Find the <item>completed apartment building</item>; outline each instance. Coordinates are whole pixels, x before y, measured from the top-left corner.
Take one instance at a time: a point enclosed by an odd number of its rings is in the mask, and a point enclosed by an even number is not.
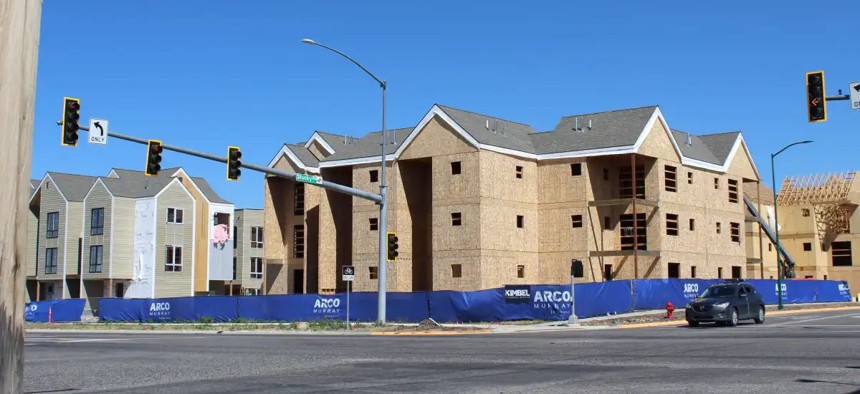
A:
[[[29,296],[34,300],[69,298],[86,298],[94,308],[94,300],[104,297],[146,298],[184,296],[215,293],[223,294],[224,282],[232,279],[232,230],[233,204],[219,197],[202,178],[190,177],[180,168],[162,170],[158,176],[146,176],[140,171],[113,169],[107,176],[97,177],[50,172],[35,186],[30,199],[30,218],[27,273]],[[215,235],[219,226],[229,238],[219,240]]]
[[[229,284],[228,294],[237,295],[259,295],[262,289],[263,277],[264,242],[263,233],[263,209],[246,209],[235,210],[233,249],[233,277]]]
[[[499,287],[508,284],[560,284],[569,282],[570,260],[581,259],[585,266],[584,281],[642,278],[718,278],[743,277],[748,275],[745,190],[756,188],[761,179],[740,132],[698,135],[671,129],[659,108],[655,106],[562,117],[554,129],[542,132],[526,124],[435,104],[414,127],[391,130],[385,145],[388,180],[389,230],[398,233],[400,248],[398,261],[388,264],[389,291],[474,290]],[[338,269],[345,264],[356,266],[355,291],[376,291],[379,211],[375,203],[270,176],[265,183],[265,289],[270,293],[328,293],[346,290]],[[370,133],[359,139],[316,131],[307,142],[283,145],[269,167],[321,176],[325,180],[375,192],[379,190],[380,132]]]

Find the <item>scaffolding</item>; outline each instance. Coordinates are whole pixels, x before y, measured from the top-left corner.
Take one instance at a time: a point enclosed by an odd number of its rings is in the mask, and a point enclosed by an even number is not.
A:
[[[786,206],[811,207],[816,225],[816,230],[825,251],[829,248],[830,244],[838,235],[849,231],[849,220],[858,205],[850,197],[855,176],[855,171],[839,173],[823,174],[817,174],[795,177],[790,177],[785,179],[777,199],[779,206]]]

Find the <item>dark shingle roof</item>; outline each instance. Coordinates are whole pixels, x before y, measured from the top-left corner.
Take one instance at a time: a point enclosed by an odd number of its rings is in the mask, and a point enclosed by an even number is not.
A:
[[[741,133],[738,131],[731,132],[703,135],[699,138],[706,144],[710,150],[719,161],[720,164],[724,163],[727,159],[738,137]]]
[[[438,105],[444,112],[479,143],[483,144],[525,152],[533,152],[533,147],[529,135],[536,132],[534,128],[528,125],[485,115],[444,106]]]
[[[30,180],[31,188],[34,189],[38,188],[41,182],[41,180],[37,179],[32,179]]]
[[[78,202],[82,201],[91,188],[97,177],[91,176],[53,172],[48,172],[56,186],[68,201],[74,201]]]
[[[635,144],[657,107],[645,107],[563,117],[552,131],[533,134],[532,139],[537,154],[543,154],[567,152],[626,146],[631,146]],[[591,129],[587,128],[589,120],[591,121]],[[579,130],[575,130],[578,122]]]
[[[676,142],[684,157],[718,165],[722,165],[724,161],[719,160],[713,153],[701,137],[675,130],[672,131]],[[689,134],[691,144],[687,145],[687,138]]]
[[[232,202],[222,199],[212,188],[205,179],[197,177],[192,177],[192,179],[201,191],[211,203],[229,204]]]
[[[309,149],[305,148],[303,144],[301,145],[297,144],[295,145],[287,144],[286,146],[304,165],[312,167],[316,167],[320,164],[318,160]]]
[[[143,172],[117,169],[114,169],[120,178],[104,177],[100,178],[114,197],[137,198],[153,197],[166,187],[174,178],[170,176],[176,171],[163,170],[156,176],[146,176]]]
[[[352,140],[349,144],[338,150],[332,155],[325,158],[322,162],[329,161],[342,160],[378,156],[381,154],[380,149],[380,132],[376,131],[368,134],[361,138]],[[385,144],[386,155],[394,153],[403,142],[405,138],[413,128],[403,128],[399,129],[388,130],[389,134],[389,142],[393,131],[396,144]]]

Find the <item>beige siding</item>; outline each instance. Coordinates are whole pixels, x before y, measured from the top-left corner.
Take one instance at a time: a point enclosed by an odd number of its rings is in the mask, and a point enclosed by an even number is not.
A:
[[[243,288],[259,289],[262,284],[262,279],[252,279],[250,263],[252,258],[264,258],[264,248],[251,248],[251,229],[254,227],[263,227],[263,210],[251,210],[245,209],[236,211],[235,224],[237,228],[236,236],[238,240],[234,255],[237,259],[237,271],[236,275],[237,279]]]
[[[110,269],[113,279],[131,279],[133,274],[133,268],[135,259],[134,252],[134,234],[135,200],[127,198],[116,197],[113,204],[112,226],[111,259],[108,263],[113,265]]]
[[[26,275],[28,278],[37,276],[37,263],[38,241],[41,230],[39,219],[39,210],[38,205],[29,207],[27,214],[27,223],[28,227],[27,232],[26,270]]]
[[[83,208],[83,215],[82,272],[82,276],[87,279],[105,279],[109,277],[110,269],[111,231],[111,218],[113,217],[112,206],[112,198],[109,192],[101,182],[97,182],[85,200]],[[103,247],[102,272],[90,273],[91,246],[100,245]],[[102,235],[91,235],[92,213],[92,209],[104,208],[104,226]]]
[[[195,260],[194,283],[194,292],[207,292],[209,284],[207,275],[208,271],[208,254],[209,248],[208,229],[211,224],[211,217],[209,217],[209,204],[203,195],[193,183],[190,177],[186,175],[179,176],[183,185],[191,194],[197,202],[195,212],[197,233],[192,237],[195,243],[194,262]],[[191,209],[185,212],[187,222],[191,225]]]
[[[80,251],[79,244],[79,240],[82,241],[83,211],[83,202],[69,202],[67,213],[68,221],[65,223],[67,227],[66,248],[67,253],[65,255],[67,266],[67,271],[66,275],[76,275],[80,272],[82,262],[79,258]],[[61,219],[61,226],[64,224]]]
[[[193,218],[191,214],[194,208],[194,200],[179,183],[172,183],[158,195],[156,206],[156,219],[155,270],[156,274],[155,293],[156,297],[167,297],[192,296],[192,267],[194,260],[192,245],[194,241]],[[165,272],[166,250],[167,245],[182,247],[182,272]],[[184,209],[184,219],[182,224],[167,223],[167,208]]]
[[[38,263],[39,269],[38,278],[41,280],[58,280],[63,277],[64,273],[63,268],[63,257],[66,250],[66,246],[64,241],[66,232],[66,203],[54,184],[49,178],[42,184],[40,213],[39,222],[46,224],[39,230],[39,240]],[[45,274],[46,248],[57,248],[57,274]],[[47,220],[48,214],[53,212],[59,212],[58,238],[47,239]],[[61,289],[57,288],[54,292],[59,293]],[[80,233],[79,229],[73,233]]]

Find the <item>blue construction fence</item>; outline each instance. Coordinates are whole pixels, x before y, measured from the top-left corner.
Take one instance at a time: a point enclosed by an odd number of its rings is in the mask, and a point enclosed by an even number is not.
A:
[[[129,299],[105,298],[100,300],[99,316],[101,321],[122,322],[160,322],[199,321],[228,322],[242,319],[250,321],[281,321],[286,322],[327,320],[345,320],[347,313],[347,294],[332,295],[213,296],[154,299]],[[438,322],[484,322],[526,320],[567,320],[571,312],[570,285],[512,285],[501,288],[469,292],[445,291],[406,293],[387,293],[387,320],[391,322],[418,322],[431,317]],[[703,292],[709,285],[725,281],[719,280],[668,279],[664,280],[623,280],[598,283],[579,284],[575,286],[575,301],[576,315],[581,318],[643,310],[663,309],[668,301],[680,308]],[[818,280],[783,280],[783,303],[850,302],[852,297],[846,282]],[[349,312],[351,321],[375,321],[377,317],[377,295],[374,291],[349,294]],[[745,280],[759,290],[767,304],[777,304],[777,280]]]
[[[84,309],[85,303],[85,299],[65,299],[63,300],[54,300],[34,302],[27,303],[25,309],[25,321],[30,322],[79,322]]]

